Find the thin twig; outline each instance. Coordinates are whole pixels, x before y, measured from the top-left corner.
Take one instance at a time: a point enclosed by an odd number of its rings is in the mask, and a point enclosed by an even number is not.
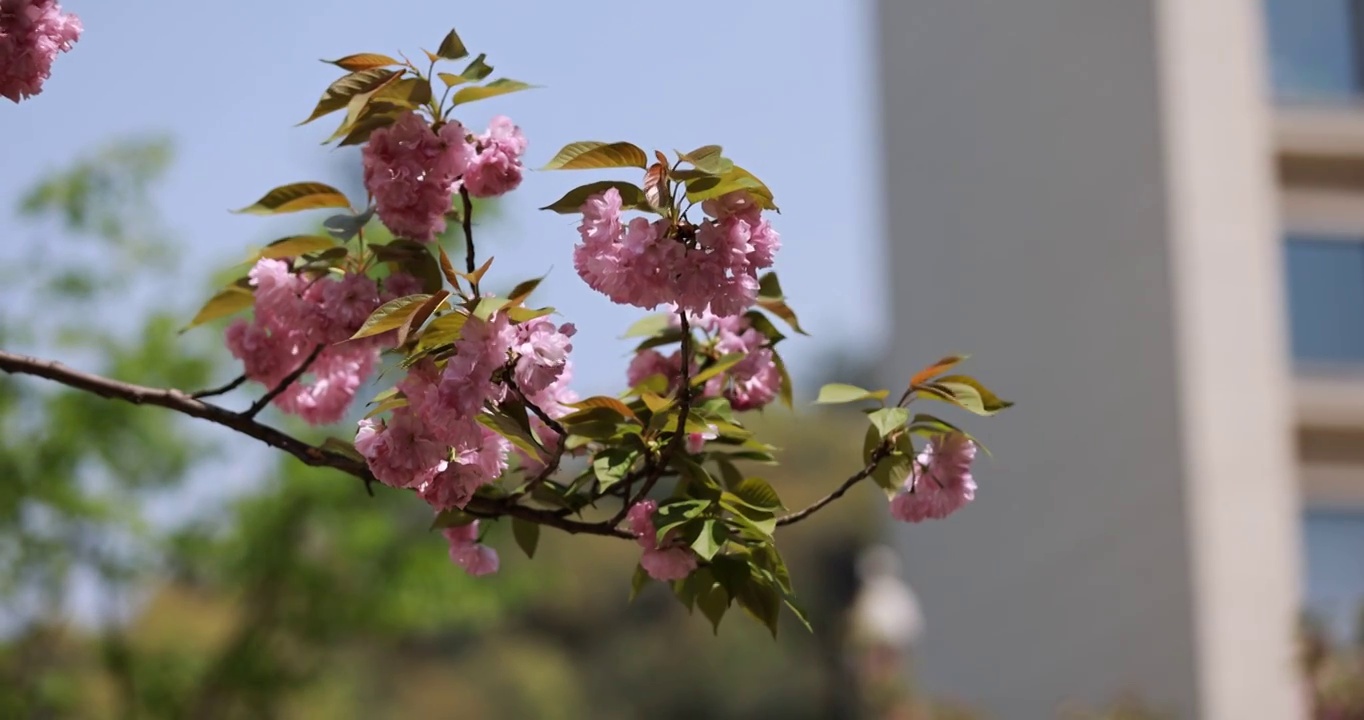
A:
[[[462,215],[461,222],[466,242],[466,268],[472,288],[472,296],[475,301],[480,298],[480,291],[478,279],[474,275],[477,268],[476,259],[476,250],[473,238],[472,223],[472,202],[466,186],[462,185],[459,190],[462,206]]]
[[[378,482],[364,462],[351,456],[317,447],[244,415],[194,398],[179,389],[139,386],[75,370],[54,361],[0,351],[0,371],[44,378],[81,391],[134,404],[161,407],[231,429],[291,455],[309,466],[333,468],[368,483]],[[626,538],[634,537],[606,522],[588,523],[560,517],[553,511],[536,509],[488,498],[474,497],[465,508],[466,512],[485,518],[509,516],[552,527],[574,534],[588,534]]]
[[[201,399],[225,394],[235,389],[244,383],[247,379],[246,375],[241,375],[231,381],[221,386],[192,393],[190,397],[197,399]]]
[[[679,402],[679,418],[674,434],[666,448],[655,461],[640,490],[632,496],[628,484],[623,499],[624,505],[611,522],[615,524],[623,520],[630,507],[646,498],[666,470],[669,460],[684,449],[685,439],[685,428],[690,414],[692,398],[691,377],[690,373],[692,349],[692,337],[690,324],[685,310],[679,307],[678,314],[681,325],[681,355],[680,383],[678,392]]]
[[[878,465],[892,451],[889,443],[884,442],[874,450],[868,463],[864,468],[844,481],[837,489],[803,509],[778,518],[776,524],[780,526],[790,525],[809,517],[821,509],[842,496],[851,488],[859,482],[872,474]]]
[[[557,472],[563,455],[566,449],[566,442],[568,434],[562,424],[529,399],[516,383],[513,377],[509,374],[506,380],[506,384],[524,405],[547,426],[557,434],[556,449],[546,462],[544,468],[523,487],[516,495],[520,496],[529,493],[537,485]]]
[[[273,388],[255,402],[245,411],[241,413],[243,417],[253,418],[274,399],[280,395],[283,391],[303,376],[325,347],[319,343],[298,367]]]

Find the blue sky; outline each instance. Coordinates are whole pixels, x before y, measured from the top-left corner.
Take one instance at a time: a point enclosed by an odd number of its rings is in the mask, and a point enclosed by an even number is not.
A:
[[[497,73],[543,86],[537,90],[470,105],[461,120],[480,129],[494,113],[507,113],[522,126],[530,141],[527,164],[539,167],[566,141],[625,139],[666,150],[715,143],[770,184],[784,212],[775,222],[785,241],[776,269],[813,339],[789,340],[787,353],[798,382],[816,369],[823,352],[838,346],[852,352],[873,351],[889,311],[882,302],[872,61],[870,3],[833,0],[668,3],[527,1],[515,2],[256,0],[198,3],[146,0],[118,3],[66,0],[62,5],[81,16],[87,32],[72,53],[60,57],[45,92],[20,106],[0,106],[0,133],[9,139],[0,150],[0,216],[12,221],[13,200],[37,176],[114,137],[164,130],[176,140],[177,161],[161,195],[169,226],[205,279],[212,269],[238,261],[246,248],[299,229],[299,217],[271,219],[228,214],[278,184],[333,176],[337,151],[319,145],[335,127],[334,118],[295,128],[339,70],[317,60],[363,51],[420,55],[454,25],[472,51],[488,53]],[[553,270],[540,295],[578,325],[577,376],[588,393],[618,388],[628,347],[615,339],[641,311],[619,307],[590,292],[572,272],[574,219],[535,211],[574,185],[606,176],[578,173],[531,173],[480,246],[498,256],[492,278],[508,282]],[[31,228],[11,241],[50,242]],[[188,317],[203,298],[197,295],[182,299]]]

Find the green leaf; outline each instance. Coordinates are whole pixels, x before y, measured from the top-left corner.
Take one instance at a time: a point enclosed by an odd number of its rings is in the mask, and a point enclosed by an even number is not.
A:
[[[306,124],[320,117],[345,108],[353,97],[373,91],[399,75],[398,71],[385,68],[373,68],[351,73],[333,82],[324,92],[310,116],[298,125]]]
[[[723,483],[725,488],[731,490],[739,485],[744,480],[744,476],[740,470],[733,464],[732,460],[726,457],[714,457],[715,461],[720,470]]]
[[[336,437],[328,437],[319,445],[323,450],[344,456],[358,462],[362,463],[366,462],[365,458],[355,449],[353,443]]]
[[[647,316],[632,324],[620,339],[626,339],[634,337],[647,337],[652,336],[668,328],[672,315],[664,313],[665,314],[654,314]]]
[[[552,307],[533,309],[521,306],[507,308],[505,312],[509,319],[517,323],[523,323],[536,318],[543,317],[553,314],[556,310]]]
[[[334,60],[323,60],[322,62],[338,66],[348,71],[353,72],[396,65],[400,64],[399,61],[386,55],[375,53],[360,53],[350,55]]]
[[[405,398],[391,398],[380,402],[364,415],[365,419],[370,419],[386,412],[402,407],[408,406],[410,402]]]
[[[873,471],[871,477],[885,492],[888,497],[893,497],[903,485],[905,480],[909,477],[912,469],[912,462],[910,457],[904,453],[897,451],[891,453],[881,460]]]
[[[540,536],[540,525],[517,517],[512,517],[512,531],[516,542],[528,558],[533,558],[537,548]]]
[[[780,397],[784,405],[788,408],[793,408],[793,383],[783,360],[780,355],[773,351],[772,358],[775,366],[779,373],[781,381],[780,390]]]
[[[717,555],[711,562],[709,569],[725,591],[731,596],[737,595],[742,585],[746,583],[750,574],[748,556],[745,552],[735,554]]]
[[[398,328],[397,345],[401,346],[405,344],[409,336],[414,329],[419,329],[434,312],[441,307],[450,295],[449,290],[441,289],[432,295],[404,320]]]
[[[320,208],[350,208],[350,202],[340,191],[326,184],[314,182],[300,182],[274,188],[253,204],[233,212],[240,213],[262,215],[280,214]]]
[[[254,302],[254,294],[249,290],[233,285],[221,290],[207,301],[191,321],[181,331],[221,318],[229,316],[253,306]]]
[[[360,230],[368,223],[371,217],[371,211],[367,211],[359,215],[347,214],[341,214],[330,216],[323,221],[323,226],[332,237],[340,241],[345,242],[356,236]]]
[[[863,452],[862,454],[864,463],[869,463],[875,451],[881,444],[882,437],[878,429],[875,425],[869,425],[864,438]]]
[[[748,311],[745,316],[749,323],[749,325],[767,338],[769,346],[773,345],[786,338],[763,313],[756,311]]]
[[[743,360],[747,357],[747,353],[732,353],[723,356],[715,361],[691,378],[691,384],[695,386],[703,384],[712,378],[726,371]]]
[[[730,492],[748,506],[757,509],[772,512],[784,509],[784,506],[774,488],[762,478],[749,477],[734,485],[730,488]]]
[[[494,68],[486,63],[486,54],[480,53],[466,68],[460,75],[464,80],[476,82],[490,75]]]
[[[643,588],[648,584],[651,579],[642,566],[637,565],[631,580],[631,590],[628,601],[633,602]]]
[[[687,182],[687,199],[693,203],[699,203],[741,190],[748,192],[762,208],[778,211],[769,188],[753,175],[737,165],[733,165],[721,175],[701,177]]]
[[[457,90],[452,100],[452,105],[458,105],[529,89],[537,87],[526,83],[510,79],[502,78],[490,82],[482,86],[467,87]]]
[[[918,391],[931,397],[953,403],[975,414],[985,416],[993,415],[1012,406],[1012,402],[1002,400],[978,381],[968,376],[959,375],[941,377],[933,382],[919,387]]]
[[[436,73],[440,80],[449,88],[468,82],[468,80],[462,76],[451,73],[440,72],[442,73]]]
[[[338,247],[336,242],[330,237],[310,235],[302,235],[283,238],[272,242],[254,256],[250,262],[263,258],[278,259],[298,257],[309,253],[332,249]]]
[[[719,523],[712,519],[703,522],[700,531],[696,538],[692,541],[691,548],[702,559],[708,561],[718,553],[727,540],[726,528],[723,523]]]
[[[481,320],[486,321],[490,318],[498,311],[507,306],[509,302],[508,298],[485,297],[480,299],[473,312],[473,316]]]
[[[707,569],[703,568],[696,571],[693,576],[699,576],[695,601],[696,606],[700,608],[703,614],[712,624],[713,632],[718,636],[718,628],[730,603],[729,597],[722,586],[715,581]]]
[[[647,168],[647,157],[645,151],[629,142],[620,142],[608,143],[592,141],[585,141],[566,144],[542,170],[570,169],[596,169],[630,167]]]
[[[352,335],[351,340],[380,334],[398,328],[432,296],[427,294],[416,294],[395,299],[384,304],[374,311],[356,333]]]
[[[544,457],[544,451],[530,432],[505,413],[501,411],[480,413],[477,418],[479,423],[496,432],[514,445],[535,457]]]
[[[589,198],[612,188],[616,188],[622,198],[622,207],[644,210],[649,210],[648,202],[642,189],[633,183],[612,180],[595,182],[580,186],[568,191],[562,198],[539,209],[548,210],[561,214],[571,214],[578,213]]]
[[[414,109],[422,106],[431,101],[432,93],[429,81],[421,78],[405,78],[386,85],[373,94],[370,102],[375,103],[383,102],[406,109]],[[385,112],[381,109],[377,112]]]
[[[774,639],[777,637],[781,598],[776,587],[771,583],[755,575],[751,575],[748,582],[741,586],[737,599],[739,603],[747,612],[765,625],[770,631]]]
[[[894,432],[905,427],[909,419],[909,411],[900,407],[892,407],[877,410],[869,414],[869,420],[881,438],[885,438]]]
[[[853,385],[838,383],[830,383],[822,387],[816,400],[816,404],[839,404],[871,399],[882,400],[889,394],[887,390],[870,391]]]
[[[513,305],[517,305],[523,302],[529,297],[544,279],[544,276],[523,281],[515,286],[508,294],[508,302]]]
[[[794,310],[789,307],[784,300],[776,300],[759,298],[756,303],[760,307],[778,317],[788,324],[793,330],[800,334],[808,336],[809,334],[800,326],[798,318]]]
[[[374,131],[394,125],[399,116],[401,109],[393,112],[382,112],[366,113],[357,121],[344,124],[327,142],[331,142],[337,137],[342,137],[338,145],[342,147],[359,145],[368,141]],[[399,107],[395,105],[391,107]]]
[[[720,175],[732,169],[734,164],[722,156],[722,147],[718,145],[706,145],[684,154],[679,154],[679,160],[689,162],[699,170],[712,175]]]
[[[432,321],[421,334],[416,345],[416,351],[429,350],[444,345],[453,343],[459,338],[463,325],[467,322],[468,316],[459,312],[453,312],[441,316]]]
[[[813,628],[804,609],[795,601],[794,597],[788,594],[782,599],[787,607],[807,631],[813,633]]]
[[[623,480],[629,472],[638,454],[625,448],[613,447],[602,451],[595,456],[592,466],[594,474],[598,481],[600,492],[605,492],[611,487]]]
[[[611,411],[622,418],[638,421],[639,419],[635,412],[627,405],[618,399],[607,396],[594,396],[577,402],[568,404],[568,406],[578,410],[602,409]],[[574,417],[571,414],[568,418]]]
[[[465,46],[453,27],[439,45],[436,55],[441,58],[453,60],[461,59],[469,54]]]

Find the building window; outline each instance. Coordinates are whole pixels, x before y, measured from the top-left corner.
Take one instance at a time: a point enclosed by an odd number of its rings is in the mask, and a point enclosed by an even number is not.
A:
[[[1287,243],[1287,277],[1293,358],[1304,365],[1356,365],[1364,362],[1364,239],[1355,240],[1306,236],[1289,236]]]
[[[1353,98],[1363,90],[1360,56],[1360,29],[1364,24],[1364,0],[1266,0],[1268,38],[1274,90],[1278,98],[1290,101]]]

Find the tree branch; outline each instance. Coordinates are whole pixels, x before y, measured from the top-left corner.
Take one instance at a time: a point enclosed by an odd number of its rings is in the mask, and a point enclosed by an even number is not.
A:
[[[368,485],[377,481],[364,462],[348,455],[317,447],[272,427],[260,423],[253,418],[195,398],[180,390],[172,388],[154,388],[127,383],[72,369],[54,361],[0,351],[0,372],[41,377],[75,389],[109,399],[120,400],[134,404],[161,407],[231,429],[291,455],[309,466],[332,468],[362,480]],[[606,522],[591,523],[572,520],[556,515],[553,511],[536,509],[493,499],[474,497],[465,510],[484,519],[510,516],[560,529],[571,534],[587,534],[631,538],[629,534]]]
[[[477,268],[476,261],[476,250],[472,232],[472,203],[471,198],[466,187],[462,183],[459,190],[462,206],[461,223],[466,243],[466,270],[470,280],[473,299],[478,300],[480,296],[479,281],[474,275]]]
[[[200,399],[222,395],[235,389],[244,383],[248,379],[244,374],[221,386],[192,393],[190,397]]]
[[[868,464],[862,469],[847,479],[834,491],[803,509],[778,518],[776,524],[780,526],[786,526],[808,518],[821,509],[842,496],[851,488],[859,482],[872,474],[878,465],[891,451],[891,445],[884,441],[873,452]]]

